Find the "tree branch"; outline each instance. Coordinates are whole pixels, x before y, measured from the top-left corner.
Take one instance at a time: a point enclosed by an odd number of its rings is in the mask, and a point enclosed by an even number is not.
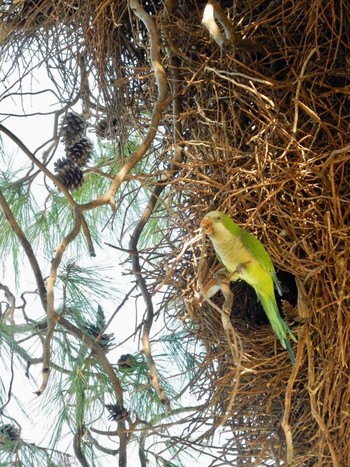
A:
[[[164,188],[164,186],[156,186],[145,210],[140,220],[137,224],[131,236],[129,247],[131,254],[132,269],[135,276],[137,284],[141,291],[146,307],[146,317],[143,324],[143,331],[142,336],[143,350],[148,364],[150,375],[150,380],[151,384],[157,393],[162,403],[168,411],[171,411],[170,402],[160,384],[156,368],[155,362],[152,355],[150,340],[150,333],[153,322],[154,312],[152,299],[147,287],[146,281],[142,274],[142,269],[140,264],[139,253],[137,247],[140,236],[154,209],[159,197],[159,195]]]
[[[3,194],[0,189],[0,205],[11,227],[21,244],[28,259],[34,274],[38,290],[42,305],[46,313],[47,301],[47,293],[41,270],[31,245],[12,213],[12,212]]]
[[[58,318],[58,323],[65,329],[76,337],[93,352],[99,361],[110,380],[112,384],[116,398],[120,405],[123,406],[123,389],[117,376],[113,368],[103,350],[92,337],[88,336],[60,315]],[[118,421],[118,434],[120,441],[120,450],[119,467],[126,467],[126,450],[128,439],[125,425],[125,421]]]
[[[162,65],[159,52],[160,48],[160,44],[157,30],[152,17],[148,15],[137,0],[129,0],[129,4],[134,13],[145,25],[149,34],[150,40],[150,59],[154,72],[158,90],[158,98],[153,110],[149,129],[143,141],[124,166],[120,170],[114,179],[107,193],[96,199],[88,203],[80,205],[82,210],[90,210],[102,205],[109,204],[114,205],[114,198],[117,191],[132,169],[143,157],[149,148],[156,135],[163,113],[167,105],[168,94],[168,84],[165,71]]]
[[[0,125],[0,130],[8,136],[27,156],[46,176],[51,179],[54,183],[63,193],[67,199],[72,208],[76,205],[76,204],[69,191],[58,179],[46,166],[37,159],[34,155],[21,140],[8,129],[1,124]]]
[[[75,208],[73,211],[74,215],[74,223],[73,228],[61,242],[59,246],[56,249],[56,255],[52,262],[51,267],[50,276],[47,282],[47,332],[43,348],[43,381],[41,387],[35,393],[40,396],[47,386],[50,370],[51,342],[59,315],[55,312],[54,299],[54,288],[56,281],[58,268],[64,252],[67,247],[76,237],[80,231],[81,221],[81,215],[79,209]]]

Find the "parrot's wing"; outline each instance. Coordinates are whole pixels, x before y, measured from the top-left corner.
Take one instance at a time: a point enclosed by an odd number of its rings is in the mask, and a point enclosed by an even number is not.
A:
[[[280,295],[282,295],[281,284],[277,278],[273,263],[269,255],[266,250],[262,244],[255,236],[241,228],[241,239],[244,245],[255,257],[259,262],[264,269],[269,272],[273,280]]]
[[[270,272],[274,271],[274,267],[271,259],[269,255],[260,241],[253,235],[245,230],[241,229],[241,239],[244,245],[255,257],[259,262],[266,270]]]
[[[271,259],[264,247],[256,237],[237,225],[230,217],[223,213],[221,213],[223,225],[227,228],[232,235],[240,238],[243,244],[247,249],[259,262],[266,270],[270,273],[274,272],[274,267]]]

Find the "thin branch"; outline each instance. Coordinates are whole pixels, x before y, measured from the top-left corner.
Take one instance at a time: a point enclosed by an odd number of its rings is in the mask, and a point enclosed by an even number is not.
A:
[[[3,290],[7,301],[8,301],[8,308],[5,312],[2,318],[4,322],[9,321],[11,325],[15,325],[14,317],[15,303],[15,297],[10,290],[6,285],[0,283],[0,290]]]
[[[0,189],[0,205],[10,225],[21,244],[28,259],[34,274],[38,290],[42,305],[46,313],[47,301],[47,293],[41,270],[31,245],[12,213],[12,212],[3,194]]]
[[[85,433],[84,419],[85,399],[84,389],[81,387],[81,392],[83,408],[75,406],[76,424],[76,429],[73,440],[73,446],[74,452],[80,464],[84,467],[89,467],[89,464],[83,452],[81,444],[82,443],[82,439]]]
[[[146,305],[146,317],[143,324],[143,331],[142,335],[143,349],[148,365],[150,373],[150,381],[153,387],[156,391],[162,403],[168,411],[171,411],[170,402],[160,384],[156,368],[155,362],[152,355],[150,340],[150,332],[153,324],[154,312],[153,304],[150,292],[148,290],[145,278],[143,277],[139,254],[137,247],[138,242],[141,234],[152,213],[157,202],[160,194],[165,187],[157,185],[140,220],[137,224],[131,236],[129,246],[131,253],[131,257],[132,269]]]
[[[20,139],[13,133],[8,129],[1,124],[0,125],[0,131],[6,134],[27,156],[44,174],[51,179],[54,183],[63,193],[67,199],[71,207],[75,207],[76,204],[69,191],[50,170],[34,156],[34,155]]]
[[[159,54],[160,46],[157,30],[152,17],[146,13],[137,0],[129,0],[129,4],[134,13],[145,25],[150,37],[150,59],[153,68],[158,89],[158,98],[153,110],[151,120],[148,131],[143,141],[124,166],[120,170],[106,193],[97,199],[85,204],[81,205],[82,210],[90,210],[102,205],[109,204],[114,205],[114,198],[116,193],[120,186],[125,180],[132,168],[141,160],[149,148],[156,135],[163,113],[167,105],[168,93],[168,84],[164,68],[161,63],[161,59]]]
[[[81,215],[79,210],[76,207],[73,211],[74,215],[74,224],[72,229],[56,249],[56,256],[52,261],[50,275],[47,284],[47,332],[43,348],[43,381],[41,387],[35,393],[40,396],[47,386],[50,370],[51,342],[54,333],[55,327],[59,317],[55,310],[54,301],[54,288],[56,281],[58,268],[64,252],[67,247],[76,237],[80,231],[81,223]]]
[[[85,334],[78,328],[61,316],[58,316],[58,323],[65,329],[77,338],[92,351],[99,361],[110,380],[113,387],[115,396],[120,405],[123,406],[123,389],[115,372],[104,351],[93,338]],[[118,433],[120,441],[120,452],[119,467],[126,467],[126,449],[128,440],[126,432],[125,421],[118,421]]]
[[[14,352],[11,352],[11,363],[10,367],[11,371],[11,376],[7,393],[7,401],[1,406],[0,407],[0,412],[2,416],[5,408],[9,403],[11,399],[13,392],[13,384],[15,375],[14,366]]]

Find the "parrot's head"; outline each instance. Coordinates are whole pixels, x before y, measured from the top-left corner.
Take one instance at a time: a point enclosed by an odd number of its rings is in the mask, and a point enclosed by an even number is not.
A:
[[[223,222],[224,218],[226,215],[223,213],[219,211],[212,211],[205,215],[201,222],[201,226],[203,230],[207,235],[212,236],[216,234],[214,233],[218,233],[218,230],[223,226]]]

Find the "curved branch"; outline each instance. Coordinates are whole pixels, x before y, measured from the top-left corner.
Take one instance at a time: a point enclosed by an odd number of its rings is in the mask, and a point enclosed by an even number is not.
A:
[[[47,332],[43,347],[43,381],[41,387],[35,393],[40,396],[47,386],[50,370],[51,342],[59,316],[55,311],[54,302],[54,288],[56,281],[58,268],[64,252],[67,247],[76,237],[80,231],[81,223],[81,214],[78,208],[73,209],[74,217],[74,224],[73,228],[61,242],[59,246],[56,249],[56,255],[52,262],[51,267],[50,276],[47,282]]]
[[[137,0],[129,0],[129,4],[135,15],[143,22],[146,27],[150,37],[150,59],[154,72],[158,90],[158,98],[152,113],[149,129],[143,141],[137,150],[133,154],[128,161],[120,170],[118,174],[114,179],[107,193],[96,199],[88,203],[80,205],[82,211],[91,210],[96,207],[108,204],[114,205],[114,198],[117,191],[132,169],[143,157],[149,148],[156,135],[162,116],[162,114],[166,107],[169,93],[168,88],[168,83],[164,69],[162,65],[159,53],[160,45],[156,27],[152,17],[146,13]]]
[[[92,337],[85,334],[78,328],[61,316],[58,316],[58,323],[65,329],[76,337],[86,346],[92,351],[99,361],[110,380],[112,384],[117,401],[119,402],[122,407],[123,403],[123,390],[119,380],[112,366],[103,350]],[[120,441],[120,450],[119,467],[126,467],[126,449],[128,441],[126,429],[125,425],[125,421],[118,421],[118,434]]]
[[[85,434],[85,435],[89,442],[95,447],[102,452],[110,455],[115,456],[119,453],[119,449],[115,449],[107,448],[103,446],[92,436],[90,431],[87,428]],[[99,434],[104,434],[103,432]],[[93,431],[93,430],[94,429],[90,430]]]
[[[145,355],[149,369],[150,375],[150,380],[151,384],[159,396],[161,402],[169,412],[171,410],[170,402],[160,384],[156,368],[155,362],[152,355],[150,340],[150,333],[153,322],[154,314],[153,304],[150,292],[148,290],[145,278],[143,277],[139,257],[139,253],[137,247],[138,241],[143,230],[151,215],[158,200],[160,194],[164,188],[164,185],[160,185],[155,187],[154,191],[140,220],[137,224],[131,236],[129,244],[133,272],[136,278],[136,282],[140,289],[146,305],[146,317],[143,324],[143,331],[142,335],[143,351]]]
[[[0,189],[0,205],[10,225],[21,244],[28,259],[34,274],[38,290],[42,305],[46,313],[47,299],[47,293],[41,270],[31,245],[12,213],[12,212],[3,194]]]
[[[37,167],[48,177],[52,180],[55,184],[63,193],[71,206],[75,208],[76,204],[69,191],[47,167],[37,159],[34,155],[20,139],[13,133],[8,129],[1,124],[0,125],[0,131],[4,133],[18,146]]]
[[[137,283],[142,293],[146,306],[146,317],[143,327],[143,333],[142,337],[143,347],[150,373],[150,381],[167,410],[171,411],[170,402],[160,384],[154,360],[151,352],[150,337],[150,332],[153,322],[154,312],[152,300],[145,280],[141,273],[141,268],[137,246],[141,233],[150,217],[158,200],[160,194],[163,190],[165,185],[162,184],[155,187],[147,206],[131,237],[129,245],[131,252],[131,261],[134,275],[135,274]],[[158,90],[158,100],[153,111],[150,127],[146,136],[142,144],[134,154],[130,162],[133,164],[128,169],[128,163],[122,168],[127,171],[120,176],[125,176],[128,172],[142,157],[148,149],[156,134],[162,113],[165,108],[168,95],[168,85],[164,69],[161,63],[159,52],[160,48],[159,38],[155,24],[152,17],[143,9],[138,0],[130,0],[129,4],[134,13],[144,24],[150,37],[150,58],[155,74]],[[118,176],[110,187],[109,196],[114,198],[115,193],[119,185]]]

